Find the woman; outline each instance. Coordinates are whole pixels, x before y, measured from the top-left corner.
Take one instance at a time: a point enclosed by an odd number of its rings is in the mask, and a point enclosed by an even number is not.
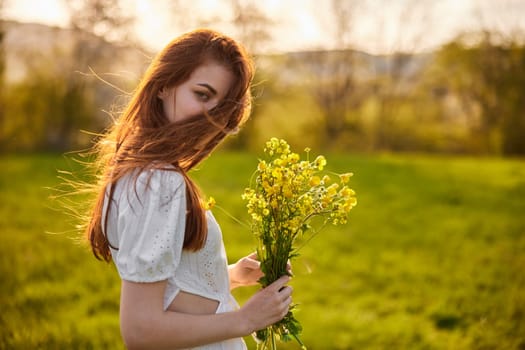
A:
[[[243,49],[232,39],[211,30],[197,30],[175,39],[154,59],[126,109],[113,127],[97,144],[99,182],[99,190],[86,231],[95,256],[108,262],[113,260],[122,279],[120,312],[122,337],[129,349],[165,349],[188,348],[211,349],[246,349],[242,337],[276,322],[285,316],[290,306],[292,289],[286,285],[290,277],[284,276],[268,287],[257,292],[240,309],[231,295],[230,288],[254,284],[263,275],[253,254],[228,267],[220,230],[212,214],[204,209],[197,187],[187,172],[205,158],[229,134],[236,132],[250,113],[250,83],[253,76],[252,63]]]

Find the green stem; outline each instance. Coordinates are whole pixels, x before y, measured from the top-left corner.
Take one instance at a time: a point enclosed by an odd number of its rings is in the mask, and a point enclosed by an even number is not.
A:
[[[216,208],[220,210],[226,215],[234,221],[245,228],[249,229],[250,231],[251,227],[249,225],[244,222],[241,221],[227,211],[225,209],[218,205],[215,205],[214,208]]]

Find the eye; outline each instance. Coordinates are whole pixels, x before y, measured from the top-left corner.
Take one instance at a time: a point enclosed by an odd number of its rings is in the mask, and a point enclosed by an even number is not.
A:
[[[194,92],[196,96],[200,101],[204,102],[208,102],[210,99],[210,95],[205,92],[200,91],[196,91]]]

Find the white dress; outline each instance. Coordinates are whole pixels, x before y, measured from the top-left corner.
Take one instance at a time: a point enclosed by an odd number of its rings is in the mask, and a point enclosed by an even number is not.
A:
[[[207,239],[204,247],[195,253],[182,249],[184,239],[186,210],[186,189],[184,179],[179,172],[167,170],[148,170],[140,173],[134,182],[136,173],[125,176],[116,184],[107,224],[107,234],[110,244],[119,249],[111,249],[112,257],[121,278],[133,282],[152,282],[167,280],[167,285],[164,297],[164,310],[166,310],[180,291],[199,295],[219,302],[217,313],[232,311],[239,307],[230,292],[227,261],[220,228],[210,211],[206,211],[208,230]],[[194,348],[202,350],[243,350],[247,348],[241,337]],[[106,197],[103,216],[105,218],[108,202]]]

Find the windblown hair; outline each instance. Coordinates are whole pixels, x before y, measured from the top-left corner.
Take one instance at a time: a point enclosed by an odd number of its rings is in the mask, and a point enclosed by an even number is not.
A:
[[[187,175],[188,171],[208,156],[217,145],[229,134],[236,132],[249,116],[251,105],[250,85],[254,72],[252,60],[240,45],[230,38],[212,30],[198,29],[173,40],[154,58],[126,108],[110,130],[96,142],[95,149],[98,159],[94,162],[98,178],[97,191],[85,231],[96,259],[111,261],[110,244],[105,233],[106,220],[103,220],[103,205],[107,189],[111,201],[114,188],[118,180],[134,171],[154,168],[169,169],[180,172],[184,177],[186,185],[187,210],[184,243],[183,248],[194,251],[201,249],[206,241],[207,231],[205,213],[198,187]],[[170,122],[164,112],[162,102],[157,96],[162,89],[176,87],[188,80],[191,74],[201,65],[208,62],[214,62],[220,64],[233,73],[233,81],[230,89],[223,100],[211,110],[179,122]]]

